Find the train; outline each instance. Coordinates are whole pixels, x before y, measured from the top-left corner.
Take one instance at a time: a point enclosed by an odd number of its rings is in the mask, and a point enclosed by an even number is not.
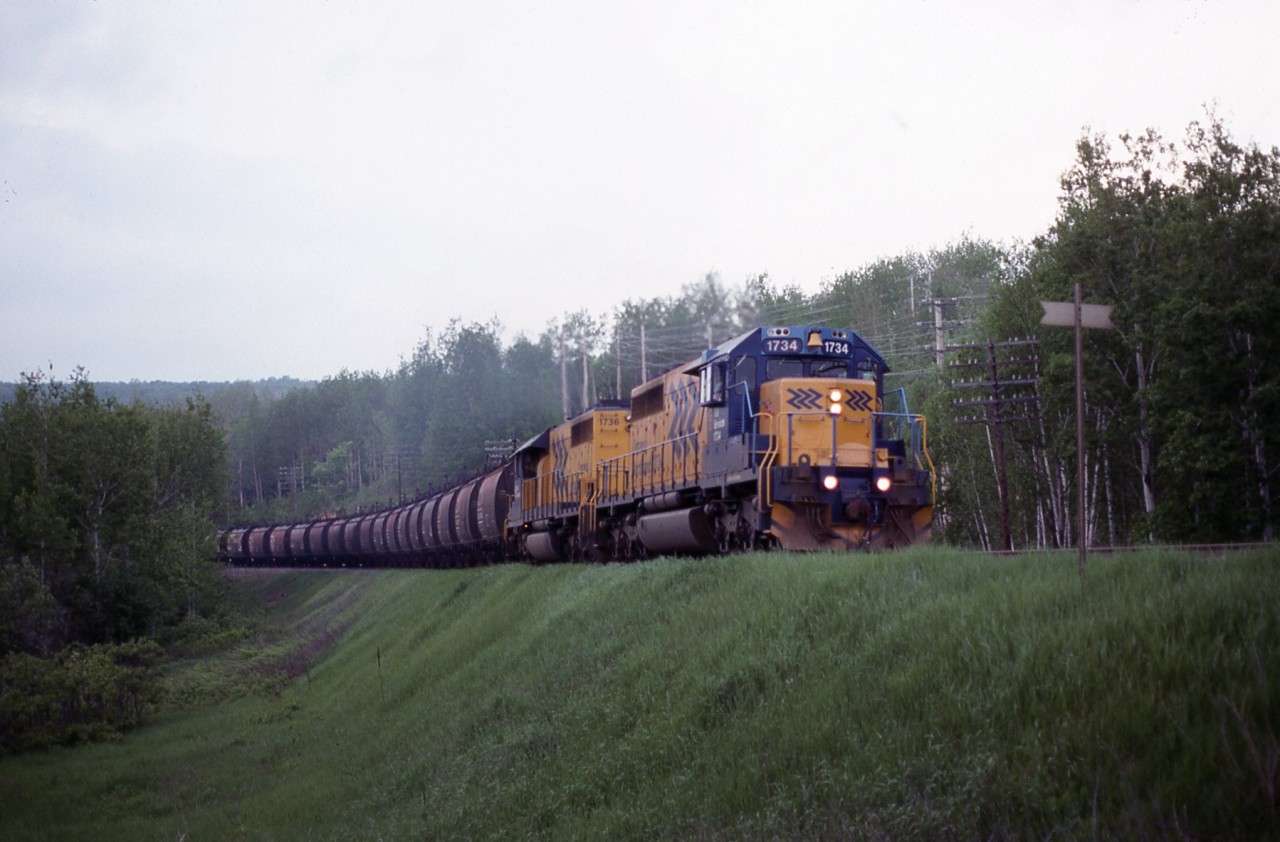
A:
[[[926,417],[908,412],[904,390],[885,391],[885,359],[853,330],[816,326],[761,326],[725,342],[633,389],[628,400],[604,401],[524,442],[498,467],[423,498],[375,512],[301,522],[224,530],[218,540],[219,559],[237,566],[468,566],[500,562],[626,561],[661,555],[712,555],[754,549],[801,551],[893,549],[928,541],[936,495],[936,471],[928,452]]]

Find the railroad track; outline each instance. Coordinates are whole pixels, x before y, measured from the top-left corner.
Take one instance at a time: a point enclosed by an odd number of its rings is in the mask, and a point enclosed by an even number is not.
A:
[[[1274,549],[1280,554],[1280,542],[1263,542],[1211,543],[1189,544],[1149,544],[1114,546],[1099,546],[1086,548],[1087,555],[1109,555],[1148,551],[1161,551],[1184,552],[1203,554],[1226,554],[1245,551]],[[1041,548],[1013,550],[988,550],[989,555],[1004,556],[1014,556],[1076,552],[1076,547],[1063,547],[1061,548]]]

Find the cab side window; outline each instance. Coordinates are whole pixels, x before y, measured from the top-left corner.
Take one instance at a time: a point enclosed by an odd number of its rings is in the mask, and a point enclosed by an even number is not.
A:
[[[714,406],[723,405],[725,401],[725,362],[714,362],[702,368],[700,372],[700,402],[702,406]]]

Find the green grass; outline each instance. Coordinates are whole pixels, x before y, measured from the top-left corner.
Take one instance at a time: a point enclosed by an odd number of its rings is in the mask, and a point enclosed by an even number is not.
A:
[[[663,560],[630,566],[508,566],[468,571],[255,575],[237,585],[267,611],[268,631],[175,670],[167,679],[174,704],[153,724],[118,741],[0,759],[0,837],[7,839],[866,838],[1254,838],[1279,836],[1280,553],[1255,552],[1214,559],[1170,551],[1092,559],[1083,588],[1071,553],[1006,559],[933,548],[868,556],[773,554],[709,560]]]

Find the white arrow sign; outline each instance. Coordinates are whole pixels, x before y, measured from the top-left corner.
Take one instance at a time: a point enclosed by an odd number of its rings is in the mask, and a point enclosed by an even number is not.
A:
[[[1076,323],[1076,311],[1074,302],[1062,302],[1040,301],[1044,312],[1041,324],[1048,326],[1075,327]],[[1110,330],[1115,328],[1110,318],[1114,306],[1110,305],[1080,304],[1080,327]]]

